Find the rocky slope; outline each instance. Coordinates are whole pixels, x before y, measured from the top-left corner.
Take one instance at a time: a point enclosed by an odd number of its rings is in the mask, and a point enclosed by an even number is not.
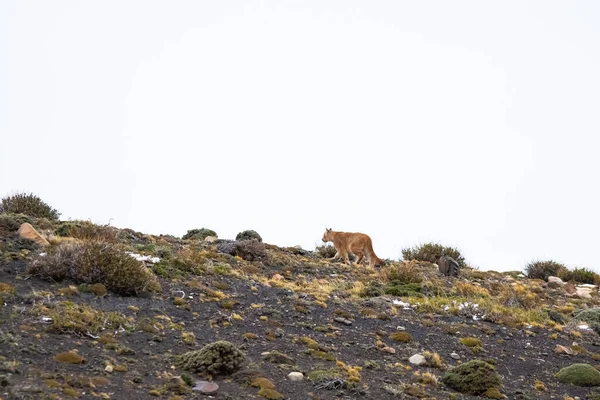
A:
[[[527,279],[515,273],[482,272],[465,267],[458,278],[442,278],[434,265],[422,262],[392,262],[382,270],[332,263],[317,252],[266,245],[256,241],[183,240],[170,236],[154,236],[81,222],[51,224],[23,216],[9,215],[0,218],[0,399],[138,399],[155,397],[169,399],[204,398],[209,391],[215,399],[383,399],[406,398],[453,399],[487,398],[532,399],[600,399],[600,379],[595,378],[600,341],[593,328],[599,319],[597,288]],[[27,221],[52,244],[47,245],[20,238],[16,230]],[[577,369],[573,375],[588,379],[577,387],[557,372],[574,364],[587,364],[593,370]],[[141,282],[128,274],[140,267],[152,273]],[[110,269],[104,265],[110,252],[110,263],[120,267]],[[120,259],[118,253],[135,261],[136,265]],[[227,344],[204,348],[222,340]]]

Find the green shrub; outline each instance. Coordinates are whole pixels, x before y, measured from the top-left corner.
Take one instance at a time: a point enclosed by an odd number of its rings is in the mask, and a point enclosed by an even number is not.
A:
[[[60,213],[55,209],[50,206],[33,193],[28,194],[24,193],[17,193],[13,195],[3,198],[0,204],[0,213],[8,213],[23,214],[39,218],[46,218],[55,221],[59,219]]]
[[[564,281],[573,281],[584,284],[596,284],[600,283],[600,275],[588,269],[584,268],[577,268],[569,270],[565,268],[558,271],[558,276]]]
[[[443,383],[453,389],[464,394],[477,395],[481,395],[491,388],[497,388],[501,386],[502,380],[500,376],[496,371],[493,365],[481,360],[472,360],[449,369],[442,378]]]
[[[87,241],[83,242],[64,242],[57,247],[49,250],[48,254],[44,256],[38,256],[30,265],[28,270],[30,274],[57,281],[61,281],[65,279],[70,279],[78,283],[85,283],[89,284],[102,283],[110,290],[116,293],[127,295],[132,295],[147,291],[160,291],[160,285],[155,275],[139,261],[135,259],[113,244],[95,241]]]
[[[400,297],[407,296],[422,297],[421,290],[422,288],[420,283],[413,283],[403,284],[397,281],[393,281],[388,284],[384,287],[384,293],[387,294]]]
[[[245,361],[245,355],[234,345],[227,341],[218,341],[205,345],[202,349],[185,353],[176,358],[176,364],[184,369],[197,372],[207,372],[214,375],[225,375],[233,373],[240,369]]]
[[[579,363],[561,369],[555,376],[560,382],[580,386],[600,386],[600,372],[591,365]]]
[[[546,280],[550,276],[557,276],[561,270],[566,270],[566,268],[563,264],[556,262],[552,260],[546,261],[534,261],[529,263],[525,268],[525,272],[528,278],[535,279],[539,279]]]
[[[600,308],[596,307],[597,308],[590,308],[582,311],[576,314],[575,317],[578,320],[587,322],[591,324],[596,323],[600,323]]]
[[[257,240],[258,242],[262,242],[262,238],[256,231],[252,230],[244,230],[246,231],[239,232],[236,236],[235,240],[237,241],[250,240]]]
[[[204,240],[206,237],[211,236],[218,237],[216,232],[213,230],[206,228],[202,228],[200,229],[196,229],[188,230],[186,234],[184,235],[183,235],[182,239],[186,240],[190,239],[191,240]]]
[[[440,244],[434,243],[426,243],[416,247],[402,249],[402,253],[403,259],[407,261],[412,260],[424,261],[434,263],[442,256],[449,256],[458,262],[461,267],[465,267],[466,263],[464,258],[461,254],[460,251],[455,248],[450,247],[446,247]]]
[[[323,245],[321,246],[317,246],[315,247],[315,251],[320,257],[325,258],[333,258],[337,252],[337,251],[334,246],[330,245]]]

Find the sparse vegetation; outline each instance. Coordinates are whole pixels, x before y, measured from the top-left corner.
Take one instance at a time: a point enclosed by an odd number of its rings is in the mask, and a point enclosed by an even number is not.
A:
[[[415,247],[402,249],[402,253],[403,259],[407,261],[414,260],[424,261],[434,263],[442,256],[448,256],[453,258],[461,267],[465,267],[466,263],[464,258],[458,249],[450,247],[447,247],[437,243],[426,243]]]
[[[32,193],[16,193],[14,194],[3,198],[0,203],[0,213],[24,214],[30,216],[40,218],[45,218],[52,221],[56,221],[60,218],[60,213],[42,200],[40,197]]]
[[[47,255],[37,257],[31,264],[29,268],[29,273],[47,279],[58,281],[70,279],[77,283],[85,283],[89,284],[102,283],[113,292],[126,295],[134,295],[146,291],[160,291],[160,285],[154,274],[141,263],[130,256],[116,246],[111,243],[92,241],[62,243],[57,247],[50,250]]]

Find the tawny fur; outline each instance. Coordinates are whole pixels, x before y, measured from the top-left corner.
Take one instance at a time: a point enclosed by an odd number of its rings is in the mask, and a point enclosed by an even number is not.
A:
[[[384,261],[377,257],[373,249],[371,238],[367,235],[362,233],[346,232],[333,231],[332,229],[326,229],[322,239],[323,242],[332,242],[337,251],[335,256],[330,259],[333,260],[341,256],[346,264],[352,265],[349,259],[349,254],[352,253],[357,257],[356,264],[360,264],[365,255],[371,267],[385,265]]]

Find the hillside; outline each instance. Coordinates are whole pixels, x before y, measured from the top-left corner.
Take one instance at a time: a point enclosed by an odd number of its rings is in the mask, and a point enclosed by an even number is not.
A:
[[[458,399],[483,398],[536,399],[600,399],[600,373],[595,369],[600,353],[595,323],[600,322],[599,299],[596,287],[525,278],[517,272],[501,273],[462,268],[459,278],[442,277],[434,264],[420,261],[394,261],[380,269],[329,262],[326,248],[313,251],[296,248],[283,248],[254,240],[184,239],[166,235],[152,235],[79,221],[61,222],[8,213],[0,214],[0,372],[0,399],[140,399],[149,398],[180,399],[207,398],[198,389],[211,390],[210,380],[218,385],[215,399],[390,399],[401,398]],[[18,228],[28,222],[51,243],[46,247],[19,237]],[[209,351],[178,357],[211,344]],[[573,371],[559,371],[574,364],[589,364]],[[585,379],[582,387],[562,382]],[[297,381],[287,376],[294,371],[302,374]]]

